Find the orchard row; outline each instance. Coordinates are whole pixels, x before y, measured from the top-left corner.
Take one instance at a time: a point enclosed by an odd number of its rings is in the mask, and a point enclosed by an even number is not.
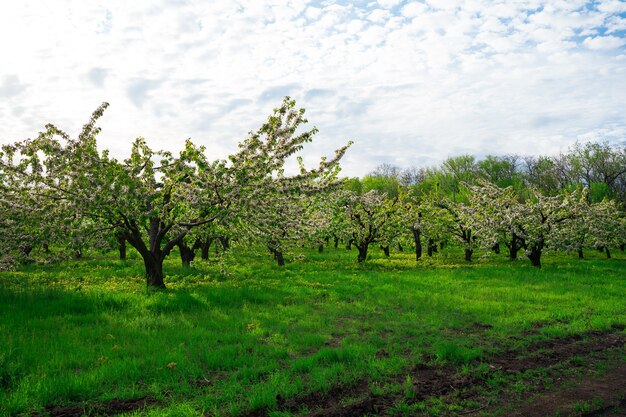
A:
[[[86,247],[118,247],[123,258],[127,243],[139,253],[145,266],[147,284],[151,287],[164,287],[163,260],[177,247],[184,264],[191,263],[197,250],[206,258],[211,242],[219,242],[224,249],[232,242],[242,245],[264,245],[280,266],[284,263],[284,254],[293,247],[307,245],[319,246],[331,240],[358,248],[358,262],[366,262],[369,245],[380,244],[387,254],[391,246],[413,247],[418,262],[424,248],[429,255],[439,246],[454,241],[463,246],[467,262],[478,249],[498,251],[503,244],[514,259],[522,249],[534,266],[540,266],[543,250],[576,250],[581,257],[586,247],[602,248],[610,257],[610,248],[625,245],[626,231],[623,208],[626,161],[626,153],[607,144],[576,145],[568,154],[553,158],[517,157],[488,157],[478,162],[469,155],[449,159],[439,168],[401,170],[385,164],[364,179],[339,179],[339,162],[351,143],[338,149],[332,158],[322,159],[317,167],[307,170],[298,156],[299,173],[286,176],[285,163],[311,141],[317,129],[299,132],[306,121],[303,110],[298,108],[288,96],[259,129],[251,133],[227,160],[211,160],[204,149],[188,140],[180,154],[152,150],[143,138],[135,139],[129,157],[121,162],[97,147],[98,121],[109,104],[99,107],[76,139],[50,124],[35,138],[3,146],[0,156],[0,268],[11,268],[34,257],[50,260],[70,254],[78,257]]]

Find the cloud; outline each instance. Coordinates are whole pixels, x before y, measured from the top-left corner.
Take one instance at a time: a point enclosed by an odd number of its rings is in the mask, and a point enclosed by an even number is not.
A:
[[[378,5],[384,8],[386,8],[388,9],[396,6],[402,3],[403,0],[377,0]]]
[[[556,124],[563,121],[564,118],[556,116],[548,115],[535,115],[537,116],[533,116],[532,126],[534,127],[541,128],[546,127],[550,125]]]
[[[613,14],[626,13],[626,4],[624,1],[616,0],[605,1],[601,2],[597,5],[598,9],[604,12]]]
[[[7,98],[13,97],[18,95],[23,92],[27,89],[27,85],[21,82],[20,81],[18,76],[14,74],[10,75],[5,75],[0,86],[0,97]]]
[[[103,68],[101,68],[95,67],[97,68],[92,68],[87,74],[87,76],[92,83],[96,86],[99,87],[103,87],[104,85],[105,80],[108,74],[108,70]]]
[[[318,7],[314,7],[312,6],[307,8],[305,12],[306,17],[313,20],[317,19],[322,13],[322,9]]]
[[[113,16],[110,10],[106,9],[104,18],[98,25],[98,33],[104,34],[108,34],[111,32],[112,26],[112,22]]]
[[[313,100],[319,98],[332,97],[335,93],[335,91],[330,89],[319,89],[315,88],[313,89],[307,90],[304,95],[304,99],[308,101]]]
[[[589,37],[584,40],[583,43],[586,47],[592,50],[604,50],[620,48],[626,44],[626,39],[614,36],[598,36],[596,37]]]
[[[269,88],[265,90],[260,94],[259,99],[264,102],[280,103],[285,96],[293,96],[295,92],[299,91],[300,87],[299,84],[291,84],[281,85]]]
[[[428,7],[421,3],[411,2],[410,2],[405,6],[403,7],[401,11],[402,15],[408,18],[416,17],[426,12],[427,8]]]
[[[370,13],[367,18],[371,21],[379,24],[384,22],[392,15],[386,10],[380,9],[376,9]]]
[[[138,107],[142,107],[150,92],[156,89],[160,86],[161,82],[156,80],[142,79],[137,79],[132,81],[131,81],[127,89],[127,97],[134,105]]]
[[[93,109],[104,100],[112,103],[102,120],[102,145],[123,157],[133,136],[146,136],[156,148],[180,149],[179,139],[190,137],[211,150],[213,157],[222,157],[236,149],[236,142],[261,125],[287,94],[307,109],[307,118],[321,131],[307,149],[304,160],[314,162],[351,139],[356,141],[346,158],[345,175],[362,175],[383,161],[403,165],[430,163],[461,152],[492,153],[555,153],[589,132],[611,132],[608,139],[618,144],[626,131],[624,69],[626,65],[626,19],[623,1],[572,1],[522,0],[514,2],[476,0],[471,2],[378,0],[363,2],[292,0],[251,2],[175,0],[123,2],[114,0],[105,4],[75,1],[60,6],[32,8],[25,2],[5,2],[0,4],[0,37],[11,40],[19,33],[19,41],[0,43],[0,52],[6,59],[0,69],[0,123],[4,138],[29,137],[49,121],[69,130],[78,131]]]

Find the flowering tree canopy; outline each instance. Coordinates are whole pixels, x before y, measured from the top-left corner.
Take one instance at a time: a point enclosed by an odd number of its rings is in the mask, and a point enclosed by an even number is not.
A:
[[[184,149],[176,156],[167,151],[153,151],[142,137],[134,141],[130,155],[125,161],[119,161],[97,148],[96,138],[100,130],[95,124],[107,107],[106,102],[96,110],[77,138],[73,139],[53,125],[47,125],[46,130],[33,140],[27,140],[3,147],[0,170],[9,180],[23,184],[19,189],[21,202],[29,206],[49,206],[53,203],[63,207],[76,216],[89,219],[99,226],[99,231],[116,230],[140,253],[144,262],[148,287],[164,287],[162,261],[191,229],[209,223],[253,202],[261,205],[272,192],[296,193],[305,188],[312,190],[322,189],[328,185],[325,174],[335,168],[349,145],[339,148],[332,159],[323,159],[317,168],[311,170],[301,169],[299,175],[283,176],[285,161],[302,149],[304,144],[311,141],[316,129],[297,134],[298,127],[306,122],[303,109],[296,109],[294,101],[287,97],[262,126],[239,145],[239,151],[225,160],[209,161],[203,148],[186,141]]]

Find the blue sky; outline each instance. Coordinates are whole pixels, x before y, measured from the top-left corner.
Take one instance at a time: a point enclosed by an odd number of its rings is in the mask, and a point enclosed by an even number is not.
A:
[[[304,160],[311,164],[351,139],[355,142],[342,164],[345,175],[363,175],[384,162],[406,167],[437,164],[448,156],[461,154],[556,154],[577,141],[605,139],[616,143],[626,143],[626,1],[466,0],[409,1],[387,0],[365,1],[221,1],[25,1],[0,4],[0,49],[3,59],[0,71],[0,142],[5,143],[34,136],[49,121],[74,134],[103,100],[112,103],[101,122],[100,145],[123,159],[133,138],[143,135],[154,148],[177,151],[188,137],[205,146],[216,159],[236,151],[236,143],[260,125],[286,94],[307,110],[310,125],[321,131],[306,149]]]

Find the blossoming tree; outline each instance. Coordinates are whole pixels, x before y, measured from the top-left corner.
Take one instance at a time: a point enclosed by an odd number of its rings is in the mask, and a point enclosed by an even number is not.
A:
[[[192,229],[209,223],[253,202],[260,204],[276,189],[296,194],[302,184],[318,178],[336,166],[349,145],[338,149],[333,158],[322,160],[318,167],[292,176],[276,175],[283,172],[286,160],[301,150],[306,143],[311,141],[317,129],[296,133],[297,129],[306,122],[303,109],[297,109],[293,100],[287,97],[257,132],[252,132],[239,146],[239,150],[226,160],[210,161],[202,147],[186,141],[184,149],[176,156],[166,151],[153,151],[142,137],[133,142],[131,155],[123,162],[111,157],[108,151],[98,151],[96,138],[100,130],[95,124],[108,106],[106,102],[95,111],[76,139],[51,124],[36,138],[5,146],[0,161],[0,171],[11,178],[30,185],[27,191],[37,190],[36,204],[49,204],[55,202],[66,207],[74,214],[98,224],[100,231],[116,231],[139,252],[144,262],[147,286],[155,288],[164,288],[163,261]],[[318,188],[324,188],[324,181],[319,181]]]

